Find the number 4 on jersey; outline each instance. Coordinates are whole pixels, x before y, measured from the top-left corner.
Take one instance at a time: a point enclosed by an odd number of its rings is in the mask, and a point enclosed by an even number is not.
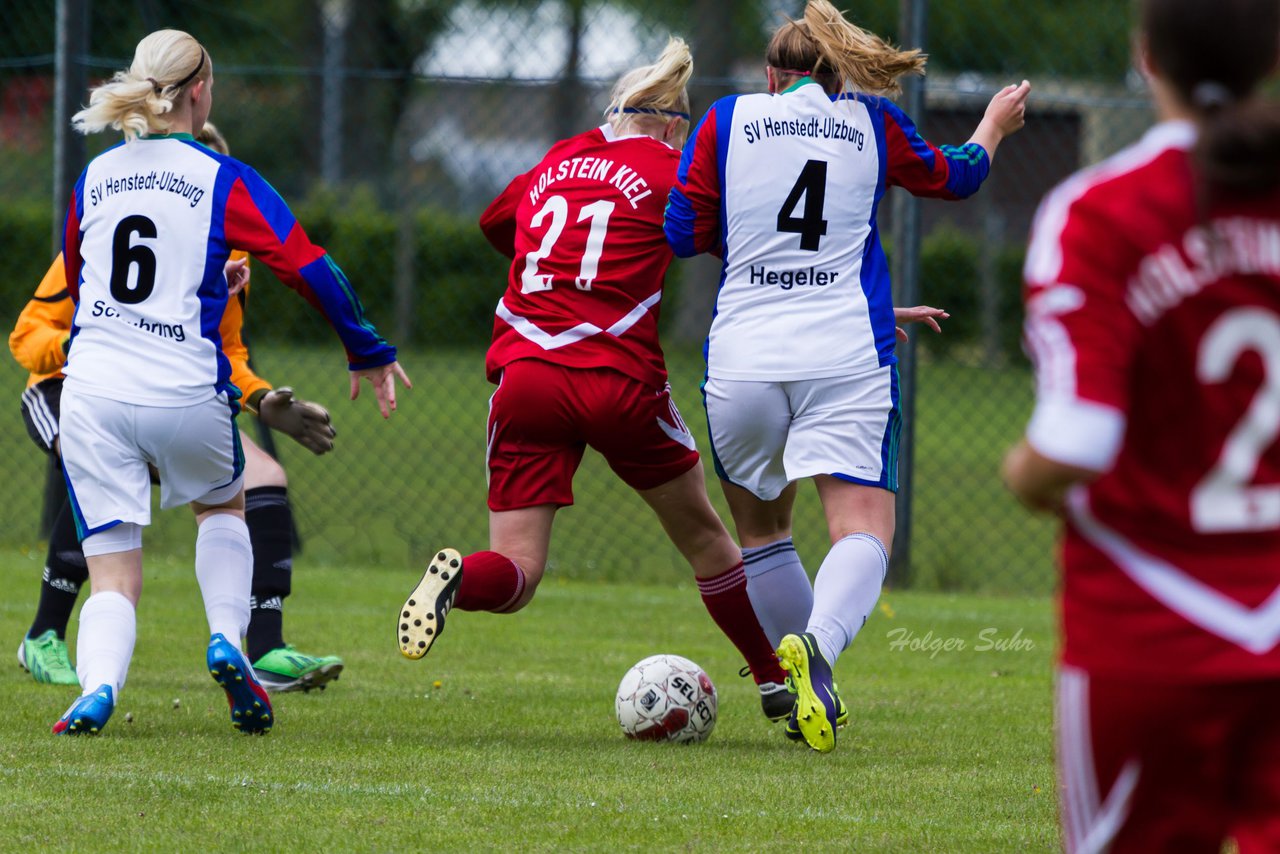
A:
[[[777,231],[801,234],[800,249],[807,251],[818,251],[822,236],[827,235],[828,223],[823,217],[827,176],[827,161],[809,160],[805,165],[780,210],[777,219]],[[795,217],[795,211],[804,196],[803,216]]]

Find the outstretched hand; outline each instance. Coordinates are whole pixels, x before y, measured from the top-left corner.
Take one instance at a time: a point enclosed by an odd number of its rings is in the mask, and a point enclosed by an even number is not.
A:
[[[361,378],[367,379],[372,383],[381,414],[386,420],[397,407],[395,394],[396,378],[407,388],[412,388],[412,383],[396,361],[379,367],[351,371],[350,400],[356,400],[359,394]]]
[[[282,387],[270,391],[259,401],[258,408],[259,419],[268,426],[288,435],[316,455],[321,455],[333,449],[336,432],[331,423],[330,415],[326,409],[318,404],[295,397],[292,388]]]
[[[224,271],[228,285],[228,296],[233,296],[240,292],[249,283],[250,271],[248,264],[248,256],[237,260],[225,262]]]
[[[945,320],[951,317],[947,311],[927,306],[903,307],[895,307],[894,311],[896,326],[896,335],[899,341],[906,341],[908,337],[907,332],[902,327],[913,323],[924,323],[937,333],[941,333],[941,328],[938,322],[939,319]]]

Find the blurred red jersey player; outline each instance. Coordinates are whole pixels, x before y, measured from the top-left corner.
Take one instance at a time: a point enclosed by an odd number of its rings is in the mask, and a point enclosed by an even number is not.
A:
[[[1243,852],[1280,850],[1280,414],[1280,110],[1255,91],[1277,64],[1280,8],[1273,0],[1143,0],[1140,50],[1161,121],[1136,145],[1067,181],[1045,200],[1036,221],[1027,263],[1027,342],[1037,365],[1037,405],[1025,439],[1006,460],[1005,481],[1029,505],[1064,510],[1062,622],[1065,634],[1057,690],[1057,732],[1064,838],[1068,851],[1218,851],[1229,836]]]

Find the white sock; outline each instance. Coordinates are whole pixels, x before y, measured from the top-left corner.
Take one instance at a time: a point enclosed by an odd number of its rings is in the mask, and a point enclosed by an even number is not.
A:
[[[106,591],[92,594],[85,602],[80,612],[76,654],[77,664],[76,668],[83,694],[90,694],[104,684],[112,685],[117,701],[125,683],[136,638],[136,609],[127,597],[115,591]]]
[[[758,619],[772,646],[777,647],[784,635],[804,632],[813,606],[813,588],[790,537],[762,546],[742,549],[748,595]]]
[[[244,520],[230,514],[220,513],[208,517],[200,524],[196,543],[195,570],[203,598],[211,634],[220,634],[239,648],[248,625],[250,614],[249,604],[252,580],[253,553],[247,527]]]
[[[887,573],[888,559],[884,545],[874,536],[863,531],[845,537],[833,545],[817,574],[814,587],[814,605],[807,629],[817,640],[820,651],[833,666],[840,653],[847,649],[875,606]]]

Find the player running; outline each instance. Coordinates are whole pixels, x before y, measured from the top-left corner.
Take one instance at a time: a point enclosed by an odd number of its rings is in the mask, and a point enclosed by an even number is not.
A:
[[[572,479],[587,446],[594,447],[655,512],[668,535],[694,570],[701,596],[711,616],[744,656],[760,690],[766,716],[783,719],[794,705],[779,663],[750,605],[740,551],[710,504],[696,445],[671,398],[657,328],[664,277],[672,258],[660,225],[679,157],[676,146],[686,134],[692,59],[684,42],[672,39],[656,64],[632,70],[617,81],[606,125],[555,144],[535,168],[515,179],[481,216],[481,229],[497,249],[513,259],[507,290],[497,304],[494,334],[485,365],[490,380],[499,385],[491,400],[488,430],[490,549],[461,557],[453,549],[440,550],[397,616],[397,638],[404,656],[420,659],[438,638],[449,609],[511,613],[529,604],[543,575],[557,509],[573,504]]]
[[[1064,637],[1055,691],[1062,831],[1068,852],[1219,852],[1231,836],[1241,854],[1280,851],[1280,442],[1280,108],[1258,90],[1280,61],[1280,5],[1272,0],[1142,0],[1138,51],[1160,121],[1139,143],[1064,182],[1042,202],[1026,263],[1026,340],[1036,364],[1037,402],[1024,440],[1006,458],[1004,476],[1014,492],[1033,508],[1063,512],[1061,617]]]
[[[242,430],[239,436],[245,453],[246,519],[254,554],[251,608],[245,643],[258,678],[269,691],[311,690],[339,677],[344,662],[336,656],[309,656],[283,640],[283,601],[292,589],[292,522],[285,469]],[[17,362],[32,373],[22,396],[21,411],[30,436],[44,452],[56,455],[63,367],[75,309],[64,278],[65,264],[59,255],[17,320],[8,344]],[[80,590],[88,575],[69,502],[64,500],[53,524],[36,615],[16,654],[20,665],[40,684],[79,685],[79,679],[70,662],[64,636]],[[219,328],[223,350],[231,365],[231,381],[243,395],[244,406],[269,427],[282,431],[316,454],[324,454],[333,448],[334,433],[328,412],[320,405],[295,397],[291,388],[276,389],[252,371],[241,331],[248,284],[229,300]],[[223,155],[229,153],[224,139],[211,122],[206,122],[196,140]],[[233,250],[230,260],[239,267],[247,255]]]
[[[800,694],[787,734],[821,751],[831,750],[847,712],[836,691],[830,670],[873,609],[885,577],[893,531],[900,414],[890,282],[875,219],[885,189],[896,184],[916,195],[958,200],[978,191],[1001,139],[1021,128],[1029,84],[1006,88],[994,97],[971,140],[959,148],[937,148],[920,137],[910,119],[882,95],[897,91],[900,76],[923,72],[926,58],[917,51],[900,51],[850,23],[826,0],[810,0],[802,19],[779,27],[766,53],[769,93],[727,97],[713,104],[685,147],[666,217],[666,234],[679,257],[711,251],[725,260],[706,350],[708,376],[703,388],[714,457],[752,579],[752,597],[766,625],[788,627],[778,651]],[[814,478],[833,542],[812,588],[791,542],[791,515],[798,479]]]
[[[375,332],[339,267],[306,237],[281,198],[250,167],[194,142],[212,107],[212,58],[193,36],[162,29],[139,42],[131,67],[91,92],[90,106],[72,118],[76,128],[87,135],[110,126],[124,131],[125,141],[92,160],[74,187],[64,237],[65,278],[76,304],[61,399],[60,446],[73,510],[93,591],[81,610],[76,662],[84,693],[54,725],[54,733],[96,733],[107,723],[124,684],[136,635],[135,610],[142,582],[141,529],[150,522],[149,463],[160,472],[162,508],[190,503],[198,524],[195,565],[211,633],[206,664],[227,695],[234,727],[245,732],[266,732],[274,722],[270,701],[239,646],[248,621],[253,557],[244,517],[243,454],[233,419],[240,406],[218,330],[229,294],[224,268],[232,246],[257,256],[328,318],[347,348],[353,399],[362,377],[371,379],[384,418],[395,408],[395,379],[408,383],[391,347]]]

